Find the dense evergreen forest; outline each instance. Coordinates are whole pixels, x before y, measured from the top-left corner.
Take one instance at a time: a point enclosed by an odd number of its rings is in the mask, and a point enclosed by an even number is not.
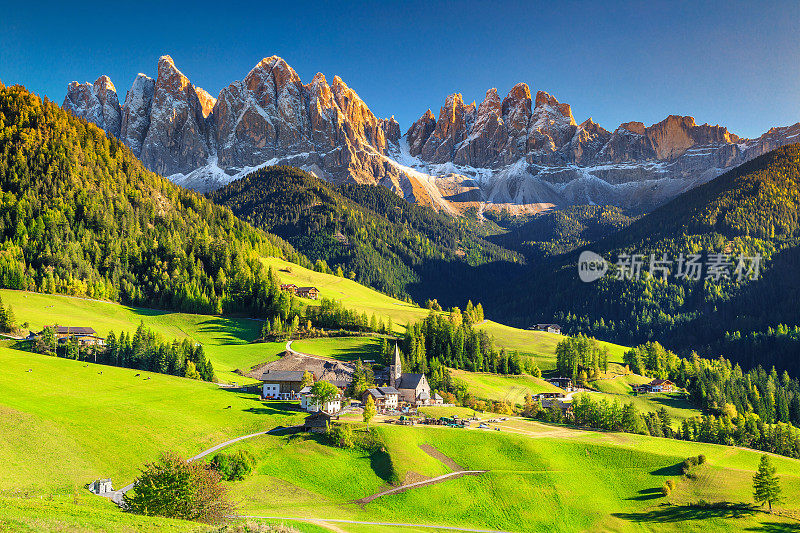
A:
[[[243,312],[257,315],[276,313],[280,293],[258,257],[266,255],[282,256],[298,261],[307,261],[282,239],[256,229],[236,218],[229,209],[217,206],[201,196],[181,188],[145,169],[122,143],[105,135],[102,130],[61,110],[56,104],[39,98],[19,86],[0,88],[0,286],[4,287],[112,300],[126,303],[202,313]]]
[[[510,272],[519,270],[524,260],[522,255],[488,242],[477,235],[468,219],[451,217],[436,212],[428,207],[411,204],[384,187],[349,184],[338,186],[331,185],[304,171],[290,167],[268,167],[254,172],[209,195],[214,202],[229,207],[235,215],[256,226],[280,236],[313,261],[323,262],[330,271],[338,272],[390,295],[421,300],[432,296],[453,305],[463,305],[471,294],[472,285],[499,280]]]
[[[196,344],[189,340],[167,342],[160,336],[140,323],[135,333],[130,335],[123,331],[118,334],[111,331],[106,338],[104,346],[81,346],[77,337],[73,337],[62,343],[58,343],[54,326],[46,327],[41,334],[33,340],[23,341],[22,346],[34,352],[77,360],[173,375],[207,381],[215,381],[215,376],[212,362],[205,357],[202,345]]]
[[[657,340],[685,355],[695,350],[702,355],[729,357],[751,369],[759,363],[800,373],[800,345],[796,328],[800,285],[800,231],[797,220],[800,201],[800,144],[786,146],[755,159],[683,195],[610,236],[585,247],[602,255],[611,265],[611,274],[593,283],[582,283],[577,276],[578,250],[536,263],[525,277],[482,298],[492,316],[522,326],[537,322],[558,322],[570,333],[579,332],[628,345]],[[704,261],[713,253],[730,255],[729,277],[709,278],[705,269],[699,279],[677,278],[675,260],[682,254],[702,254]],[[621,254],[643,254],[645,260],[640,279],[616,279],[614,265]],[[738,256],[762,256],[758,280],[738,279],[734,274]],[[667,280],[647,274],[650,255],[674,260]]]
[[[532,261],[566,253],[608,236],[631,224],[636,219],[619,208],[614,206],[581,205],[546,212],[517,224],[513,217],[504,213],[496,216],[490,215],[500,226],[510,228],[507,232],[487,237],[488,240],[506,248],[516,250],[524,254]]]
[[[401,345],[404,369],[408,371],[427,374],[432,386],[447,391],[450,378],[446,368],[464,369],[471,371],[518,375],[527,372],[537,377],[541,377],[541,370],[529,359],[524,360],[518,352],[509,352],[504,348],[497,350],[491,337],[485,330],[473,328],[475,324],[480,324],[484,319],[482,304],[473,307],[471,300],[463,312],[458,308],[451,309],[447,315],[431,312],[426,319],[414,324],[408,324]]]

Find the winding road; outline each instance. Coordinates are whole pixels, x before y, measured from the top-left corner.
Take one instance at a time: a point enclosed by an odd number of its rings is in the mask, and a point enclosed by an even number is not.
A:
[[[290,426],[288,427],[279,427],[268,430],[250,434],[231,439],[222,443],[205,450],[187,460],[189,462],[204,458],[208,455],[226,447],[244,440],[263,435],[270,434],[277,434],[280,432],[301,427],[302,426]],[[115,491],[98,494],[109,499],[119,506],[123,507],[123,496],[134,487],[134,482],[124,487]]]

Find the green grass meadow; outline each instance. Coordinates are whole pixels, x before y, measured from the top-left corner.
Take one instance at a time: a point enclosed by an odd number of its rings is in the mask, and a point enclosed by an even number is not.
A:
[[[117,488],[130,482],[144,462],[153,460],[166,450],[190,456],[230,438],[297,422],[302,415],[285,409],[286,405],[279,402],[262,402],[254,395],[223,389],[214,384],[159,374],[93,364],[0,348],[0,465],[0,495],[68,493],[98,478],[111,477]]]
[[[535,394],[545,392],[559,392],[558,388],[541,379],[529,375],[509,376],[487,373],[479,373],[460,370],[451,370],[452,376],[464,382],[467,386],[469,391],[478,398],[496,401],[505,401],[512,405],[523,405],[526,394]]]
[[[237,369],[248,370],[254,365],[275,359],[283,352],[284,343],[250,343],[259,337],[262,323],[256,320],[172,312],[152,309],[131,307],[103,301],[2,289],[0,293],[5,304],[13,307],[18,323],[28,322],[32,330],[39,331],[46,325],[52,324],[93,327],[103,337],[113,330],[117,335],[121,331],[134,332],[140,323],[160,334],[166,339],[177,339],[188,338],[203,345],[206,354],[212,361],[219,380],[231,382],[246,383],[253,381],[232,372]]]
[[[752,451],[623,434],[572,431],[530,423],[530,435],[470,429],[376,425],[383,452],[370,454],[361,450],[342,450],[328,446],[320,438],[305,436],[269,437],[236,445],[254,452],[258,460],[256,475],[230,486],[248,514],[302,517],[325,516],[331,518],[427,524],[509,531],[651,531],[778,530],[800,526],[790,518],[753,511],[691,507],[698,502],[751,502],[750,482],[760,454]],[[417,481],[451,472],[449,467],[423,451],[422,445],[431,446],[465,469],[489,471],[477,476],[466,476],[378,498],[365,505],[354,501],[387,487],[392,479]],[[800,489],[800,461],[783,458],[774,458],[786,492],[797,494]],[[681,477],[680,464],[684,458],[703,452],[709,463],[698,468],[697,480]],[[676,489],[667,499],[659,491],[667,478],[676,481]],[[788,501],[781,511],[791,514],[800,511],[797,501]],[[336,525],[349,532],[347,525]]]
[[[377,337],[368,337],[341,337],[319,338],[297,340],[292,343],[292,348],[298,352],[345,361],[364,360],[379,360],[381,353],[381,339]]]

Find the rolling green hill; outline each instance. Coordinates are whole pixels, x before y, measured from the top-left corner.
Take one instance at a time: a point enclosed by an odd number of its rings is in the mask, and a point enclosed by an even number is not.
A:
[[[92,326],[103,337],[113,330],[118,335],[121,330],[133,334],[140,322],[168,340],[188,338],[202,344],[207,355],[212,361],[218,379],[222,381],[234,381],[240,384],[250,382],[249,378],[233,373],[237,369],[248,370],[257,364],[272,360],[284,351],[284,343],[250,343],[259,337],[262,323],[256,320],[172,312],[121,305],[109,302],[64,296],[3,289],[0,293],[5,304],[13,308],[19,323],[28,322],[31,330],[38,332],[46,325]]]
[[[451,525],[508,531],[598,529],[645,530],[665,516],[680,516],[680,522],[666,521],[667,527],[682,531],[714,527],[740,529],[789,520],[743,510],[735,520],[729,513],[689,507],[698,501],[749,501],[749,482],[758,459],[757,453],[733,448],[638,436],[575,430],[513,418],[497,432],[428,427],[377,427],[382,448],[372,452],[334,449],[317,438],[263,436],[234,446],[252,451],[258,460],[256,474],[230,487],[246,514],[305,519],[316,518]],[[280,403],[259,401],[255,396],[188,379],[91,364],[0,348],[0,461],[9,467],[0,471],[0,519],[19,524],[73,524],[66,530],[89,529],[104,519],[108,530],[123,528],[189,530],[183,523],[142,522],[136,517],[116,517],[114,509],[91,499],[81,487],[96,478],[111,476],[117,486],[131,479],[140,465],[168,449],[187,455],[236,436],[296,422],[300,416]],[[490,470],[485,474],[465,477],[376,499],[364,505],[350,503],[390,484],[449,473],[452,466],[427,452],[429,446],[467,469]],[[547,386],[535,379],[474,374],[465,377],[500,394],[507,380],[515,383],[508,395]],[[686,456],[705,453],[709,460],[696,481],[682,479],[678,465]],[[775,457],[786,491],[800,491],[797,461]],[[88,301],[38,294],[48,313],[47,299],[75,302],[81,306],[59,310],[99,317]],[[668,477],[678,484],[666,508],[655,492]],[[107,317],[112,327],[138,315],[125,307],[102,303],[120,311]],[[53,503],[15,503],[20,494],[54,496]],[[162,327],[184,327],[187,319],[175,314]],[[369,531],[367,526],[336,524],[343,531]],[[25,294],[6,291],[3,298],[25,300]],[[348,346],[319,345],[334,349],[354,349]],[[785,509],[800,513],[791,502]],[[78,504],[70,494],[78,490]]]
[[[558,388],[541,379],[529,375],[513,376],[507,376],[494,374],[473,372],[452,369],[451,373],[453,377],[462,381],[466,384],[469,392],[478,398],[506,402],[513,406],[518,405],[523,405],[526,394],[535,394],[543,392],[559,392]]]
[[[750,501],[750,481],[759,457],[755,452],[623,434],[605,434],[561,429],[529,422],[502,425],[501,432],[429,427],[376,427],[383,453],[331,448],[318,437],[269,437],[236,445],[251,451],[259,459],[255,476],[230,486],[248,514],[313,518],[320,516],[343,519],[432,524],[507,531],[649,531],[679,531],[740,530],[765,527],[795,527],[795,520],[746,510],[690,506],[702,500],[713,503]],[[426,451],[438,452],[467,470],[487,470],[485,474],[466,476],[376,499],[361,506],[352,502],[383,489],[390,480],[422,480],[452,471],[448,465]],[[775,458],[786,491],[800,491],[797,460]],[[703,453],[709,461],[697,470],[697,480],[681,477],[680,464],[686,457]],[[659,492],[666,478],[676,481],[676,490],[666,499]],[[797,513],[797,502],[787,502],[786,512]]]
[[[0,412],[0,460],[4,466],[0,473],[0,495],[12,495],[16,493],[45,494],[67,494],[98,478],[111,477],[118,488],[132,480],[142,462],[157,458],[161,452],[170,450],[189,456],[232,437],[294,423],[300,418],[298,413],[284,410],[284,404],[259,401],[257,396],[223,389],[213,384],[177,377],[93,364],[0,348]]]
[[[336,299],[342,302],[345,307],[381,317],[392,319],[395,332],[403,332],[406,324],[424,319],[431,311],[396,299],[359,284],[352,280],[311,270],[278,258],[269,257],[263,259],[264,263],[272,268],[276,272],[282,283],[293,283],[299,286],[316,286],[320,291],[320,298]],[[484,329],[493,336],[498,347],[504,347],[508,350],[534,356],[542,369],[555,368],[555,346],[562,337],[557,334],[514,328],[488,320],[475,328]],[[607,343],[600,343],[608,346],[613,360],[621,361],[624,347]],[[311,300],[303,300],[304,305],[319,305]]]

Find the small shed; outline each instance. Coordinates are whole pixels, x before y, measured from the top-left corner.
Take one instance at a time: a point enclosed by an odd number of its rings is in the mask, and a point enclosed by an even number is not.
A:
[[[326,430],[331,420],[339,418],[331,415],[323,411],[318,411],[306,417],[304,424],[303,429],[312,433],[324,433]]]

